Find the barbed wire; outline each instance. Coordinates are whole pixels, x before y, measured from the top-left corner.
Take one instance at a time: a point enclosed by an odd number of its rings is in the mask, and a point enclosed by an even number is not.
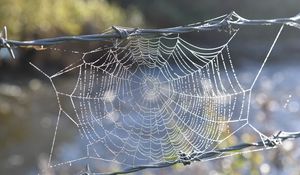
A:
[[[126,174],[135,172],[140,171],[146,169],[155,169],[168,167],[172,166],[176,164],[190,165],[193,162],[200,162],[206,160],[217,158],[221,155],[227,153],[232,153],[236,151],[240,151],[244,150],[248,148],[263,148],[265,149],[274,148],[280,145],[285,141],[288,140],[292,140],[298,138],[300,138],[300,132],[289,132],[279,131],[279,132],[268,138],[264,140],[252,143],[244,143],[228,147],[227,148],[217,149],[213,151],[205,152],[193,152],[189,154],[188,154],[181,152],[179,154],[180,158],[178,160],[171,162],[162,162],[157,164],[147,165],[143,165],[130,168],[123,170],[125,171],[121,171],[110,173],[104,174],[107,175],[111,175]],[[82,175],[88,175],[95,174],[95,175],[98,173],[91,173],[90,170],[89,166],[87,166],[83,173],[79,174]]]
[[[235,26],[264,25],[279,25],[277,24],[293,26],[300,29],[300,13],[293,17],[288,18],[266,19],[257,19],[251,20],[241,17],[234,11],[229,14],[221,16],[213,19],[188,25],[168,28],[156,29],[152,29],[130,28],[114,26],[107,32],[99,34],[86,35],[70,36],[65,36],[52,38],[40,39],[28,41],[23,41],[9,40],[7,37],[7,29],[5,26],[0,36],[0,48],[7,48],[12,58],[15,58],[12,48],[18,47],[22,47],[47,46],[61,44],[66,42],[77,41],[81,42],[86,41],[108,41],[118,39],[125,39],[129,37],[135,36],[154,35],[164,35],[184,33],[199,31],[220,30],[226,31],[230,33],[235,30],[234,28]]]
[[[300,29],[300,13],[293,17],[287,18],[265,19],[256,19],[252,20],[241,17],[234,11],[229,14],[221,16],[207,21],[190,24],[184,26],[172,27],[170,28],[154,29],[128,28],[124,27],[114,26],[107,32],[99,34],[71,36],[66,36],[25,41],[9,40],[7,36],[7,29],[5,26],[0,34],[0,48],[7,48],[12,58],[16,58],[12,48],[24,47],[29,48],[36,48],[33,46],[38,46],[42,47],[46,46],[56,45],[68,42],[77,41],[81,42],[86,41],[88,42],[93,41],[113,41],[116,39],[125,39],[136,36],[155,35],[166,35],[193,32],[215,30],[222,30],[231,33],[236,30],[235,27],[245,26],[274,25],[288,25]],[[177,164],[189,165],[193,162],[197,162],[217,158],[222,155],[227,153],[231,153],[235,151],[241,151],[250,148],[272,148],[276,147],[286,140],[296,139],[300,137],[300,132],[287,132],[281,131],[276,134],[264,140],[252,143],[244,143],[203,153],[204,152],[193,152],[189,154],[181,152],[179,154],[179,159],[172,162],[162,162],[157,164],[136,166],[125,170],[106,174],[109,175],[126,174],[146,169],[161,168],[168,167]],[[91,173],[88,164],[86,168],[80,175],[85,175],[96,174],[98,173]]]

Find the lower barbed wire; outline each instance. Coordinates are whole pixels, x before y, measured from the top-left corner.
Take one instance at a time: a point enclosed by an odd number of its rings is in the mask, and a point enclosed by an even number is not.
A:
[[[300,132],[289,132],[279,131],[271,137],[261,141],[253,143],[244,143],[229,147],[221,149],[217,149],[213,151],[205,152],[199,152],[193,151],[190,153],[185,153],[181,151],[179,151],[179,159],[175,161],[171,162],[163,162],[151,165],[144,165],[132,167],[122,171],[110,173],[105,174],[101,173],[103,175],[111,175],[126,174],[135,172],[147,169],[152,169],[163,168],[172,166],[176,164],[183,164],[184,166],[189,165],[194,162],[200,162],[209,159],[217,158],[221,155],[225,153],[229,153],[235,151],[241,151],[248,148],[255,147],[265,147],[266,149],[275,147],[282,144],[285,140],[300,138]],[[100,173],[91,173],[90,170],[89,166],[86,166],[89,168],[83,172],[81,171],[80,175],[95,175]]]

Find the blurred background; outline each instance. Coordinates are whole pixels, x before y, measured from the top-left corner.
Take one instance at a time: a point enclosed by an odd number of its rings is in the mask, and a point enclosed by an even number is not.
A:
[[[67,35],[76,35],[101,33],[113,25],[119,26],[149,28],[158,28],[182,25],[207,20],[228,13],[233,10],[243,17],[251,19],[290,17],[300,13],[300,0],[294,0],[256,0],[250,1],[228,0],[184,0],[155,0],[149,1],[141,0],[30,0],[0,0],[0,27],[7,26],[9,39],[18,40],[29,40]],[[58,109],[53,90],[46,78],[42,76],[27,63],[30,61],[47,71],[64,67],[71,62],[74,55],[53,53],[49,56],[38,55],[35,49],[14,49],[17,58],[13,60],[5,49],[1,49],[0,54],[0,174],[37,174],[40,168],[45,166],[50,149]],[[300,79],[296,78],[300,71],[300,30],[285,28],[273,52],[254,89],[251,107],[251,114],[252,120],[261,131],[269,135],[279,130],[300,131]],[[143,171],[138,174],[208,174],[213,175],[222,174],[289,174],[300,175],[300,156],[299,141],[288,141],[278,149],[268,151],[241,155],[209,162],[197,163],[185,167],[180,165],[164,169]],[[265,56],[279,26],[272,28],[251,28],[243,30],[240,37],[232,43],[234,61],[240,80],[246,83],[255,75]],[[90,44],[66,45],[62,47],[67,50],[85,49]],[[207,34],[201,38],[201,42],[211,43],[217,36]],[[66,143],[72,139],[72,133],[67,132],[60,139]],[[246,133],[243,137],[246,141],[256,140]],[[68,172],[61,172],[61,174],[68,174]]]

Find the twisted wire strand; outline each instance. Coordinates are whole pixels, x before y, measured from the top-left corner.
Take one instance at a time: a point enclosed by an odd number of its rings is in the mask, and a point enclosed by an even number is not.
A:
[[[269,138],[265,139],[265,140],[252,143],[244,143],[225,148],[219,149],[217,149],[213,151],[202,153],[194,152],[189,155],[188,155],[184,153],[180,153],[180,159],[177,160],[172,162],[162,162],[157,164],[147,165],[143,165],[130,168],[127,169],[123,171],[121,171],[105,174],[107,175],[111,175],[126,174],[135,172],[147,169],[155,169],[169,167],[178,164],[188,165],[192,163],[193,162],[200,162],[202,161],[216,158],[222,154],[227,153],[231,153],[235,151],[240,151],[249,148],[258,148],[256,149],[263,148],[267,149],[270,148],[274,148],[280,145],[285,141],[288,140],[292,140],[300,137],[300,132],[289,132],[279,131],[279,132],[275,134]],[[79,175],[84,175],[99,174],[97,173],[91,173],[88,167],[87,167],[85,171]]]
[[[5,37],[1,36],[0,47],[7,47],[7,43],[11,47],[41,46],[45,46],[61,44],[66,42],[75,41],[107,41],[115,39],[125,39],[131,36],[141,36],[153,34],[156,35],[164,35],[184,33],[199,31],[218,30],[223,29],[229,31],[234,30],[234,26],[264,25],[274,25],[283,24],[298,28],[300,29],[300,13],[293,17],[288,18],[266,19],[257,19],[251,20],[241,17],[234,11],[229,14],[221,16],[221,17],[206,21],[182,26],[168,28],[156,29],[129,28],[113,26],[109,32],[98,34],[86,35],[70,36],[66,36],[51,38],[40,39],[28,41],[23,41],[11,40],[7,39],[7,36],[5,32]]]

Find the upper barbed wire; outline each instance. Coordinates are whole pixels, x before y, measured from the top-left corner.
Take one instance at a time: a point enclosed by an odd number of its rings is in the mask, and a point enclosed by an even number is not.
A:
[[[8,48],[8,45],[13,48],[20,47],[24,47],[45,46],[61,44],[66,42],[75,41],[108,41],[116,39],[122,39],[127,38],[131,36],[140,36],[152,34],[159,35],[164,35],[185,33],[198,31],[221,30],[225,28],[232,30],[235,26],[252,25],[275,25],[279,24],[292,26],[300,29],[300,13],[293,17],[287,18],[265,19],[247,19],[242,17],[234,11],[228,14],[202,22],[195,23],[182,26],[166,28],[156,29],[149,29],[135,28],[121,27],[113,26],[110,31],[104,33],[87,35],[68,36],[64,36],[52,38],[38,39],[37,40],[25,41],[10,40],[3,36],[3,32],[1,36],[0,48]],[[5,26],[3,31],[7,29]]]

